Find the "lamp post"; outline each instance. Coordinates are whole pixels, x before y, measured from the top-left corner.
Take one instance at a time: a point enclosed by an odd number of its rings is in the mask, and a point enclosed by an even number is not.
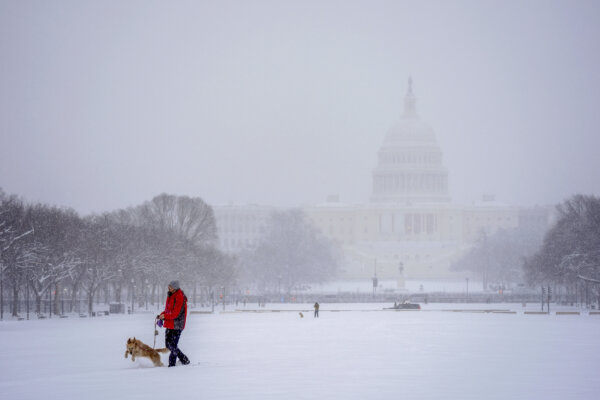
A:
[[[116,293],[116,303],[120,303],[121,301],[121,293],[123,277],[121,268],[118,268],[117,272],[118,278],[116,279],[119,279],[118,282]]]
[[[488,246],[487,238],[487,234],[485,230],[483,232],[483,245],[485,257],[484,263],[483,274],[483,288],[484,292],[487,292],[488,280],[488,272],[490,257]]]
[[[467,276],[466,281],[466,292],[467,304],[469,301],[469,293],[468,289],[469,279]]]
[[[63,288],[61,295],[61,303],[62,313],[63,317],[65,315],[64,306],[64,297],[66,296],[67,292],[67,288]]]
[[[146,310],[148,310],[148,295],[147,291],[148,285],[148,279],[145,279],[144,283],[145,283],[144,287],[145,297],[146,306]]]
[[[223,308],[223,312],[225,309],[225,295],[224,291],[225,287],[223,285],[221,288],[221,295]]]
[[[135,291],[134,279],[132,277],[131,282],[131,289],[132,287],[131,296],[131,314],[135,313],[134,312],[134,299],[135,295],[134,291]]]
[[[90,285],[88,293],[88,316],[90,317],[94,316],[92,315],[93,309],[93,301],[94,293],[92,289],[94,285],[95,277],[93,276],[94,272],[94,271],[91,267],[89,268],[88,269],[88,275],[90,279]]]
[[[372,279],[373,285],[373,299],[375,299],[376,293],[376,289],[378,285],[378,281],[376,273],[377,261],[375,258],[374,263],[374,275]]]
[[[78,309],[80,316],[83,314],[82,309],[82,291],[80,288],[78,291]]]

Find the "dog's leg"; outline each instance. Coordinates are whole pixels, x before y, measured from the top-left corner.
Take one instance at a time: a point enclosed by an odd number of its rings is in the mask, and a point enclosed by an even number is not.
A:
[[[152,354],[150,357],[154,364],[154,366],[158,367],[159,366],[163,366],[163,364],[161,360],[159,355],[157,354]]]
[[[135,362],[135,353],[132,353],[132,358],[131,356],[133,362],[134,360]]]
[[[128,356],[128,352],[126,349],[124,357],[127,358]]]

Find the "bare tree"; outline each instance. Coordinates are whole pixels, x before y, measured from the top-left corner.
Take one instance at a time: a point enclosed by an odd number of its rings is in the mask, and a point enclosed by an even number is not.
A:
[[[0,205],[0,305],[0,313],[3,313],[4,286],[5,278],[12,288],[13,299],[11,312],[14,317],[17,317],[17,312],[19,292],[25,280],[25,275],[22,269],[22,263],[25,258],[24,253],[27,247],[25,239],[33,233],[34,229],[30,226],[26,225],[25,218],[25,207],[22,201],[15,196],[7,197],[3,195]]]
[[[500,230],[489,236],[482,231],[480,239],[463,257],[455,262],[450,268],[455,271],[469,271],[482,278],[486,288],[488,283],[496,286],[507,287],[512,283],[521,283],[524,279],[523,265],[525,258],[531,256],[540,248],[544,232],[542,230],[518,227],[512,229]]]
[[[249,271],[260,290],[284,290],[287,294],[296,286],[307,283],[323,282],[333,277],[337,269],[339,257],[334,244],[317,232],[306,220],[303,213],[299,210],[273,213],[267,227],[267,231],[262,241],[253,252],[246,255],[247,258],[241,260],[243,267]]]
[[[82,233],[81,258],[82,262],[78,269],[81,280],[82,287],[87,294],[88,300],[88,313],[92,315],[93,309],[93,300],[96,293],[102,285],[113,280],[117,276],[117,272],[110,266],[114,265],[115,250],[119,245],[117,238],[114,234],[112,228],[110,219],[105,216],[88,218]]]
[[[28,224],[35,228],[35,232],[30,237],[27,243],[28,261],[25,266],[27,270],[27,280],[36,297],[36,312],[41,312],[41,299],[48,290],[53,288],[55,293],[54,304],[54,312],[58,314],[58,300],[60,293],[60,285],[63,280],[70,276],[71,271],[80,264],[76,251],[76,245],[80,230],[80,219],[74,211],[61,209],[39,204],[28,206],[25,218]]]
[[[110,288],[113,288],[117,301],[121,301],[122,289],[129,283],[143,289],[131,292],[140,298],[140,294],[151,297],[152,301],[157,300],[157,293],[168,280],[178,278],[193,284],[211,279],[222,280],[233,279],[232,263],[216,249],[216,225],[212,208],[199,198],[180,197],[163,194],[138,207],[83,219],[72,211],[40,204],[26,206],[14,196],[8,198],[0,189],[0,291],[4,291],[4,283],[8,283],[13,292],[13,315],[17,314],[18,298],[23,288],[31,289],[36,300],[36,311],[41,312],[41,302],[44,295],[54,291],[54,311],[58,312],[61,287],[69,285],[71,294],[71,312],[79,291],[84,290],[87,296],[88,312],[93,313],[94,297],[104,289],[105,300],[109,302]]]
[[[200,245],[207,245],[214,244],[217,238],[216,222],[212,208],[200,198],[192,198],[185,196],[178,196],[162,194],[153,198],[152,200],[133,210],[137,220],[144,225],[150,225],[160,229],[173,231],[195,244]]]
[[[540,250],[526,261],[525,268],[528,280],[532,285],[552,283],[564,285],[567,289],[578,286],[580,282],[591,283],[600,303],[600,285],[595,281],[600,281],[600,198],[593,196],[575,195],[557,207],[559,217],[555,225],[548,232],[544,238],[543,244]]]

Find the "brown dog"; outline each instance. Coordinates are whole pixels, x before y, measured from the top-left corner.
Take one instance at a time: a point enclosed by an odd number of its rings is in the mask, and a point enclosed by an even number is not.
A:
[[[155,366],[163,366],[159,353],[166,353],[170,351],[166,348],[154,349],[134,337],[133,339],[129,338],[126,347],[125,358],[127,358],[129,353],[132,357],[132,361],[135,361],[135,357],[147,357],[151,359]]]

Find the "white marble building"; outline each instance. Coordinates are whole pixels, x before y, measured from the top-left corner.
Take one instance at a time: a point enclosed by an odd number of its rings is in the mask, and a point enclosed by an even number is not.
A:
[[[451,204],[448,189],[448,172],[443,163],[443,152],[436,140],[435,131],[418,117],[412,82],[409,78],[403,114],[399,122],[388,130],[378,153],[378,162],[373,171],[372,194],[369,202],[364,204],[342,204],[334,196],[326,203],[303,208],[307,217],[322,233],[342,246],[347,259],[342,267],[340,279],[369,279],[375,275],[382,279],[395,279],[401,287],[405,279],[432,279],[465,280],[465,273],[450,272],[450,265],[484,235],[489,235],[502,228],[512,228],[523,224],[548,225],[551,212],[548,208],[527,209],[498,203],[492,196],[485,196],[480,203],[468,206]],[[214,206],[222,249],[233,252],[254,246],[263,231],[269,213],[275,208],[263,206]]]

